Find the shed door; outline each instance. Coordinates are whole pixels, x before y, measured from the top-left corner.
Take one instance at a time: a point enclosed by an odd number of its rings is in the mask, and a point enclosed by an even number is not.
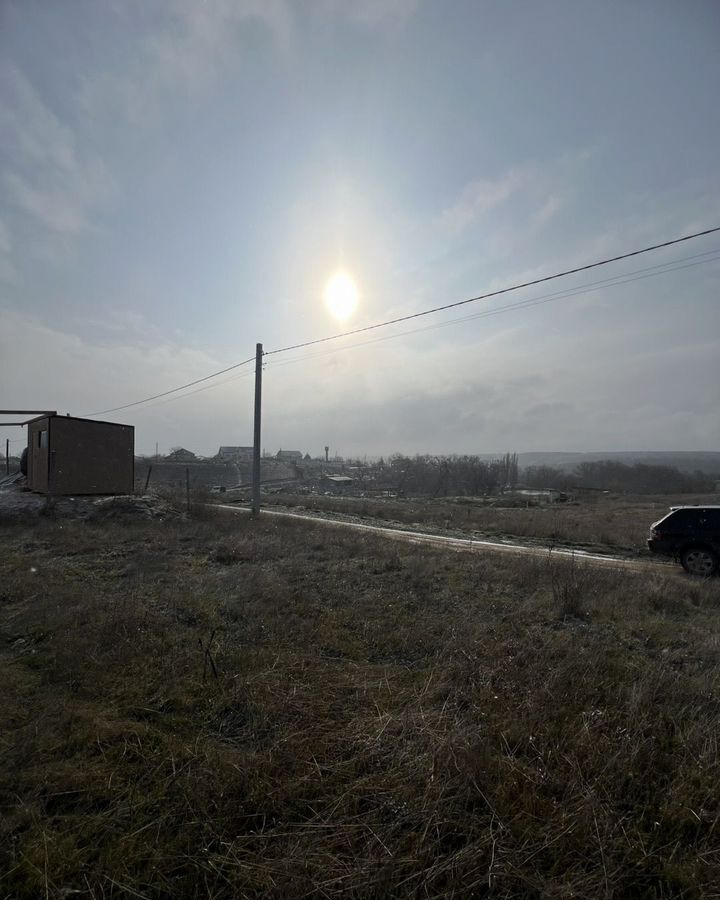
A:
[[[48,430],[49,422],[42,422],[42,427],[37,428],[33,435],[34,444],[32,451],[29,455],[32,460],[33,469],[32,478],[33,490],[40,491],[48,491],[49,455],[49,432]]]

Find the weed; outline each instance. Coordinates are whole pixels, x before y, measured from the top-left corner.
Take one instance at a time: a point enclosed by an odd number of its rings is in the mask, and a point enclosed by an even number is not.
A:
[[[558,614],[561,618],[582,618],[586,612],[586,602],[593,573],[587,566],[581,566],[573,555],[568,561],[555,559],[549,553],[548,560],[548,566],[553,602]]]

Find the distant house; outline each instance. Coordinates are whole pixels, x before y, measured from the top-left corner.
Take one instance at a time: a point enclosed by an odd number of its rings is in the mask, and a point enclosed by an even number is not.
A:
[[[324,474],[321,479],[321,483],[323,486],[335,491],[342,491],[352,488],[354,484],[354,480],[352,477],[345,475],[330,475]]]
[[[296,462],[303,459],[303,455],[301,451],[295,450],[279,450],[276,456],[276,460],[287,462]]]
[[[177,448],[165,457],[165,460],[169,462],[192,462],[197,460],[196,454],[184,448]]]
[[[252,461],[253,455],[253,447],[241,446],[220,446],[217,456],[220,461],[227,462],[248,462]]]

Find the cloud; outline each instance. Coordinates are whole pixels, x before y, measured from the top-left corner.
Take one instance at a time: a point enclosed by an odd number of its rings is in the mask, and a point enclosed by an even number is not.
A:
[[[18,407],[55,408],[78,416],[136,400],[203,376],[222,367],[222,362],[206,353],[181,345],[152,333],[141,340],[142,322],[130,315],[124,329],[113,342],[98,337],[86,338],[70,331],[47,327],[35,317],[6,308],[2,312],[3,327],[0,337],[0,379]],[[190,432],[196,442],[201,435],[204,419],[196,413],[206,409],[217,416],[220,410],[218,404],[227,400],[222,395],[209,398],[210,392],[195,397],[194,415],[188,421],[182,409],[178,411],[160,431]],[[112,417],[118,421],[141,422],[150,432],[154,430],[155,410],[142,413],[133,409],[117,413]],[[42,366],[28,366],[28,359],[42,359]],[[110,326],[123,322],[121,317]],[[197,402],[207,396],[209,402]]]
[[[206,94],[229,69],[242,63],[248,52],[242,38],[250,32],[255,39],[267,38],[269,50],[281,55],[288,54],[296,46],[300,27],[315,28],[319,21],[348,22],[358,27],[382,30],[407,21],[418,10],[421,0],[363,0],[362,4],[341,0],[313,0],[302,5],[285,0],[162,0],[155,5],[152,27],[148,28],[145,3],[123,4],[116,9],[123,25],[135,32],[142,25],[142,35],[134,48],[133,55],[124,57],[122,68],[112,69],[86,77],[78,94],[78,105],[92,117],[120,117],[134,125],[149,126],[167,113],[167,104],[173,100],[196,100]]]
[[[74,97],[68,95],[69,111],[62,121],[37,87],[19,67],[6,62],[0,70],[3,90],[0,100],[0,130],[4,134],[2,186],[4,195],[3,211],[9,223],[11,209],[53,234],[75,237],[97,225],[97,215],[119,194],[118,184],[94,144],[95,134],[107,136],[114,129],[162,121],[169,98],[201,97],[236,55],[239,30],[252,25],[263,27],[277,46],[284,46],[292,39],[293,19],[287,0],[175,0],[164,3],[148,28],[145,4],[116,5],[113,12],[128,26],[137,49],[122,58],[122,67],[109,67],[87,76],[77,72],[80,86]],[[0,272],[8,273],[8,262],[0,262]]]
[[[67,96],[68,112],[61,121],[44,94],[18,67],[6,62],[0,73],[4,87],[0,103],[0,128],[6,136],[4,150],[5,164],[0,184],[5,195],[5,212],[12,208],[51,233],[74,237],[94,227],[98,216],[121,192],[109,166],[95,147],[96,135],[105,140],[120,129],[131,136],[133,128],[162,127],[174,102],[181,104],[204,97],[230,68],[241,63],[245,55],[243,36],[265,34],[270,48],[282,53],[292,46],[298,27],[299,14],[288,0],[164,0],[149,18],[144,2],[121,4],[109,7],[110,27],[117,27],[133,43],[117,65],[108,62],[88,73],[76,71],[77,93]],[[380,27],[386,22],[404,20],[415,11],[417,0],[385,0],[356,6],[316,0],[304,14],[309,24],[327,8],[336,19],[343,17],[359,25]]]
[[[16,66],[4,65],[2,75],[6,88],[0,106],[0,128],[6,136],[5,151],[5,170],[2,177],[7,212],[11,206],[44,228],[67,235],[76,235],[91,227],[92,216],[114,194],[114,183],[102,160],[90,150],[81,150],[74,131],[59,120],[24,74]]]
[[[546,225],[556,217],[561,210],[565,207],[567,202],[566,198],[559,193],[551,193],[543,205],[533,217],[533,225],[537,227],[542,227]]]
[[[489,212],[501,205],[530,182],[532,175],[532,167],[525,166],[511,169],[496,179],[480,178],[472,181],[463,188],[456,200],[441,213],[440,222],[443,227],[455,235],[474,225]]]
[[[712,412],[720,401],[718,387],[697,398],[696,383],[711,383],[716,363],[716,349],[711,341],[680,344],[669,353],[656,342],[644,353],[625,356],[612,332],[593,336],[591,353],[587,341],[562,338],[534,346],[529,325],[521,333],[511,328],[489,340],[479,338],[468,346],[459,332],[419,348],[406,340],[378,348],[339,352],[334,360],[314,360],[283,369],[268,361],[265,435],[268,443],[293,443],[311,448],[342,443],[345,452],[490,452],[553,449],[695,449],[715,446],[720,438],[720,424]],[[681,429],[667,427],[670,410]],[[666,375],[669,368],[674,372],[672,389],[668,389]],[[628,383],[639,387],[629,392]]]
[[[0,220],[0,254],[10,254],[11,250],[11,244],[9,232],[6,225]]]
[[[9,230],[3,221],[0,219],[0,282],[8,284],[13,284],[17,282],[17,272],[12,257],[12,244]]]
[[[124,58],[122,67],[115,70],[109,68],[84,79],[77,98],[79,107],[92,117],[114,119],[118,116],[132,125],[148,126],[165,117],[167,102],[176,99],[196,99],[203,96],[216,82],[226,68],[242,58],[239,38],[243,29],[260,26],[267,35],[276,49],[285,49],[291,42],[294,31],[294,17],[289,3],[283,0],[174,0],[159,4],[152,28],[144,28],[133,55]],[[132,30],[143,24],[144,4],[120,9],[126,24]]]
[[[61,122],[42,100],[39,93],[17,66],[5,63],[2,68],[2,79],[4,87],[0,109],[0,124],[10,140],[9,151],[16,165],[22,162],[49,166],[60,171],[73,171],[77,164],[77,152],[74,132]]]
[[[16,207],[42,225],[64,234],[75,235],[89,228],[90,224],[89,211],[94,206],[98,196],[93,192],[92,179],[78,180],[75,192],[68,187],[51,183],[50,179],[46,179],[44,184],[36,185],[23,176],[11,172],[4,175],[3,184],[9,196]]]
[[[588,166],[597,153],[592,149],[584,148],[542,161],[527,160],[491,178],[479,176],[460,188],[453,199],[440,214],[438,219],[441,230],[449,237],[456,237],[491,223],[492,228],[486,231],[485,238],[496,243],[509,243],[516,247],[521,238],[536,237],[540,231],[556,220],[560,212],[569,210],[586,175]]]
[[[360,3],[350,2],[346,0],[321,0],[320,7],[324,12],[346,17],[350,21],[363,26],[373,28],[382,28],[407,22],[418,10],[421,4],[421,0],[364,0]]]
[[[697,449],[714,447],[720,440],[720,423],[714,413],[720,401],[716,378],[716,347],[712,341],[699,339],[667,349],[654,338],[644,353],[625,356],[612,329],[589,340],[562,337],[537,344],[532,323],[519,322],[500,331],[482,331],[472,340],[463,329],[351,349],[345,345],[326,357],[309,354],[290,366],[283,357],[269,358],[264,380],[264,443],[266,447],[295,446],[318,453],[326,443],[344,453],[435,452],[501,452],[507,450]],[[17,405],[86,414],[130,402],[203,376],[231,363],[146,330],[144,322],[133,316],[113,319],[103,337],[84,338],[67,330],[51,329],[26,314],[5,310],[0,338],[0,378]],[[252,366],[238,372],[241,377],[202,392],[112,414],[107,417],[136,425],[138,448],[181,445],[204,453],[223,443],[249,443],[252,431]],[[27,359],[43,359],[43,367],[28,366]],[[698,395],[697,383],[709,386]]]

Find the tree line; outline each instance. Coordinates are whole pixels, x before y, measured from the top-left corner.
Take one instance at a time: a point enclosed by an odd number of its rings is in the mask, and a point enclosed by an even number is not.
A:
[[[378,485],[410,494],[438,497],[453,496],[488,496],[521,487],[537,489],[553,489],[568,492],[580,489],[642,494],[657,493],[701,493],[713,491],[716,478],[703,472],[685,473],[671,466],[640,463],[631,464],[610,460],[581,462],[572,471],[545,465],[519,468],[517,453],[507,453],[495,459],[483,459],[475,455],[410,455],[396,454],[380,463],[373,480]]]
[[[569,471],[545,465],[527,467],[522,474],[523,483],[530,488],[552,488],[566,491],[576,489],[593,489],[624,493],[702,493],[714,490],[715,478],[703,472],[685,473],[671,466],[640,463],[630,464],[612,460],[585,461]]]
[[[408,493],[435,496],[481,496],[515,488],[519,479],[518,457],[516,453],[507,453],[498,459],[484,460],[472,455],[419,455],[410,457],[395,453],[382,468],[382,480],[390,487]]]

